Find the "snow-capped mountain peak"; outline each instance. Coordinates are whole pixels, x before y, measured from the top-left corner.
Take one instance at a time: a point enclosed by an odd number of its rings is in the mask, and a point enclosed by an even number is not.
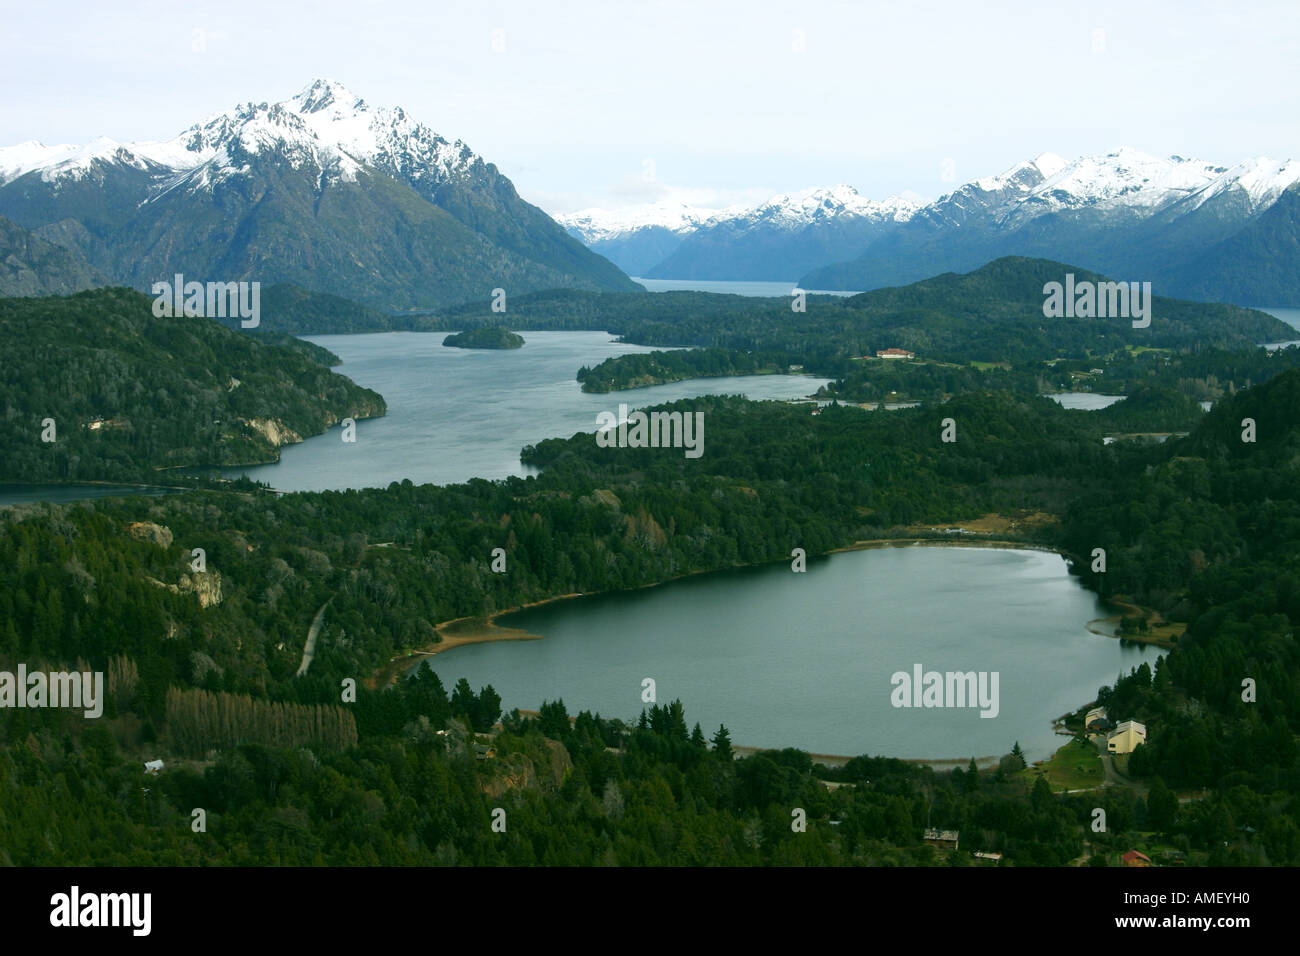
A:
[[[675,200],[608,209],[592,208],[556,216],[557,221],[583,238],[586,243],[611,241],[648,228],[659,227],[681,235],[703,228],[721,228],[744,231],[760,227],[795,230],[843,217],[865,219],[877,222],[905,222],[924,204],[913,196],[894,196],[877,202],[863,197],[852,186],[841,184],[835,186],[811,188],[793,193],[776,195],[756,205],[742,204],[719,209],[698,208]]]
[[[322,111],[333,107],[333,115],[338,116],[364,111],[368,108],[364,101],[338,82],[330,79],[316,79],[292,98],[291,102],[296,103],[299,113],[313,113]]]
[[[1130,218],[1145,218],[1188,201],[1196,205],[1215,194],[1239,184],[1252,198],[1254,208],[1276,196],[1300,175],[1295,167],[1266,160],[1249,161],[1231,170],[1205,161],[1178,156],[1156,157],[1130,147],[1120,147],[1105,153],[1083,156],[1067,162],[1055,153],[1044,153],[1029,161],[1018,163],[1002,173],[972,181],[926,208],[922,214],[936,224],[958,225],[989,215],[999,226],[1014,229],[1045,214],[1085,211],[1120,214]]]
[[[1221,194],[1235,189],[1243,192],[1251,212],[1265,208],[1277,200],[1285,190],[1300,179],[1300,160],[1277,161],[1264,157],[1258,157],[1241,162],[1225,170],[1205,186],[1193,199],[1193,206],[1197,207]]]
[[[354,181],[362,166],[371,166],[406,179],[444,181],[483,161],[461,141],[451,143],[398,108],[372,108],[341,84],[329,79],[316,79],[292,98],[276,103],[248,103],[214,114],[168,141],[124,144],[101,138],[85,146],[45,146],[34,141],[0,150],[0,184],[38,169],[45,181],[82,176],[97,163],[125,163],[144,170],[157,165],[159,195],[180,185],[205,189],[221,179],[246,172],[250,156],[279,153],[295,167],[315,166],[324,180]]]
[[[1223,167],[1197,160],[1176,156],[1158,158],[1128,147],[1122,147],[1105,154],[1081,157],[1069,163],[1031,191],[1031,200],[1068,208],[1090,205],[1112,205],[1118,203],[1129,206],[1161,207],[1195,193],[1225,171]]]
[[[97,162],[124,162],[136,166],[143,166],[128,146],[106,137],[101,136],[84,145],[64,144],[48,146],[35,140],[0,149],[0,183],[6,182],[32,171],[41,170],[43,179],[49,181],[58,178],[80,179]]]
[[[1055,153],[1045,152],[1031,160],[1019,162],[1001,173],[993,176],[981,177],[956,192],[972,188],[987,193],[995,193],[1009,190],[1027,191],[1042,182],[1060,173],[1067,165],[1067,161]]]
[[[1043,173],[1045,177],[1053,177],[1069,164],[1063,157],[1051,152],[1044,152],[1035,157],[1032,164]]]
[[[718,213],[717,209],[704,208],[673,200],[661,200],[656,202],[638,204],[611,209],[594,207],[555,216],[556,221],[566,228],[576,232],[587,242],[609,241],[642,229],[659,227],[676,234],[691,231]]]
[[[751,222],[765,221],[790,228],[797,228],[843,216],[857,217],[879,221],[891,220],[897,222],[907,221],[921,205],[909,199],[897,196],[880,201],[870,200],[860,195],[852,186],[840,184],[833,187],[808,189],[800,192],[776,196],[742,213],[723,213],[713,218],[715,223],[727,218]]]

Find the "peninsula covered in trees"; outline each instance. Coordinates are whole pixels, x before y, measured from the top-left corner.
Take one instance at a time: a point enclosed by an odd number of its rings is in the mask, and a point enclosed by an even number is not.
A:
[[[248,335],[201,317],[154,317],[151,298],[126,288],[92,290],[65,297],[0,299],[0,338],[5,344],[5,359],[0,377],[0,479],[28,481],[98,480],[157,480],[159,469],[252,464],[277,460],[280,446],[320,433],[345,418],[365,418],[386,414],[383,397],[330,370],[340,360],[321,347],[278,334]]]

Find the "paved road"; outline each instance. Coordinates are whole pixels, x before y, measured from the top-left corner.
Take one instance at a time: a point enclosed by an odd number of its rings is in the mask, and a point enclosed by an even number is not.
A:
[[[1094,742],[1099,750],[1104,772],[1104,786],[1125,786],[1135,790],[1145,798],[1148,788],[1137,783],[1119,772],[1114,765],[1114,757],[1106,750],[1106,739],[1103,735]]]

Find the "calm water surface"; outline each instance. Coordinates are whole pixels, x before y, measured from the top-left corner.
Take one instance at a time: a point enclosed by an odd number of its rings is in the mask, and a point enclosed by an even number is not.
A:
[[[798,286],[797,281],[752,281],[634,278],[633,281],[641,284],[650,292],[683,291],[696,291],[759,297],[789,297]],[[803,290],[810,294],[831,295],[845,297],[859,293],[850,291],[818,290]]]
[[[702,395],[742,394],[754,399],[790,399],[808,396],[829,380],[799,375],[774,375],[697,379],[666,385],[602,394],[584,394],[575,378],[577,370],[620,354],[654,351],[646,347],[618,343],[603,332],[524,332],[526,346],[513,350],[452,349],[441,345],[447,333],[401,332],[307,337],[344,359],[337,371],[361,385],[381,392],[389,406],[385,417],[357,422],[356,443],[343,443],[338,428],[281,450],[281,460],[276,464],[223,470],[229,478],[244,474],[284,491],[385,487],[395,481],[442,484],[529,474],[519,460],[520,449],[543,439],[596,431],[596,413],[607,410],[616,413],[621,402],[635,408]]]
[[[1266,312],[1280,319],[1300,331],[1300,308],[1268,307],[1257,307],[1261,311]],[[1265,343],[1264,348],[1271,350],[1300,344],[1300,338],[1271,343]]]
[[[503,709],[537,709],[544,700],[563,699],[571,715],[583,709],[629,719],[640,714],[642,678],[654,678],[659,703],[681,698],[690,725],[698,721],[709,735],[725,722],[735,743],[843,755],[867,753],[916,758],[982,757],[1007,753],[1018,740],[1031,759],[1046,756],[1065,741],[1053,732],[1051,720],[1095,698],[1097,689],[1154,654],[1150,648],[1090,633],[1085,624],[1110,613],[1070,575],[1063,558],[1047,552],[918,546],[841,553],[811,562],[803,575],[783,565],[691,577],[662,586],[564,601],[504,616],[497,623],[543,635],[544,640],[467,645],[439,655],[429,661],[448,689],[462,676],[476,689],[491,683],[503,698]],[[890,703],[892,673],[911,670],[919,662],[926,671],[999,671],[999,716],[982,719],[977,709],[896,709]]]
[[[1047,396],[1066,409],[1101,410],[1126,397],[1122,395],[1106,395],[1088,392],[1065,392],[1051,394]]]

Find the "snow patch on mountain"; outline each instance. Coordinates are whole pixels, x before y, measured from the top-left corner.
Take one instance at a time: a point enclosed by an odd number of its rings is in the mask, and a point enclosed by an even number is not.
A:
[[[853,217],[879,222],[889,221],[906,222],[922,205],[911,198],[896,196],[878,202],[861,196],[853,187],[841,184],[830,188],[814,188],[795,193],[776,196],[757,206],[738,212],[728,210],[711,218],[705,227],[727,224],[742,228],[764,224],[792,230],[804,228],[842,217]]]
[[[1300,179],[1300,161],[1293,160],[1279,161],[1261,157],[1243,161],[1224,171],[1201,190],[1194,198],[1194,208],[1218,195],[1233,189],[1238,189],[1245,193],[1253,213],[1272,205],[1286,189]]]
[[[976,179],[924,208],[917,214],[936,224],[958,226],[987,217],[1000,228],[1016,229],[1044,215],[1086,211],[1141,220],[1169,208],[1180,215],[1229,190],[1241,190],[1246,197],[1251,215],[1271,205],[1289,185],[1300,179],[1300,163],[1259,158],[1247,160],[1230,168],[1182,156],[1156,157],[1126,146],[1106,153],[1081,157],[1069,162],[1050,152],[1015,165],[997,175]]]
[[[677,234],[690,232],[717,214],[720,210],[693,206],[675,201],[661,201],[653,203],[636,204],[616,209],[591,208],[554,216],[555,220],[565,228],[575,232],[587,243],[615,240],[647,228],[660,227]]]
[[[774,196],[756,205],[743,204],[712,210],[669,201],[610,209],[594,208],[554,216],[560,224],[577,233],[588,243],[622,238],[646,228],[660,227],[682,236],[701,229],[720,227],[743,231],[762,226],[794,231],[846,216],[878,221],[904,222],[924,205],[924,201],[911,193],[876,201],[863,197],[851,186],[841,184],[830,188],[811,188],[798,192]]]
[[[1035,211],[1041,215],[1042,207],[1071,208],[1119,205],[1157,209],[1190,196],[1204,187],[1225,171],[1224,167],[1178,156],[1159,159],[1126,146],[1102,155],[1080,157],[1030,191],[1028,201],[1041,208]]]
[[[990,193],[1000,192],[1009,188],[1016,188],[1027,191],[1036,185],[1060,173],[1067,165],[1067,161],[1055,153],[1044,152],[1032,160],[1018,163],[1000,174],[976,179],[969,185],[983,192]]]
[[[47,182],[59,178],[81,179],[97,162],[122,162],[144,170],[145,164],[128,146],[105,137],[99,137],[85,145],[63,144],[48,146],[37,141],[29,141],[10,147],[0,148],[0,183],[6,182],[33,171],[42,170],[42,179]]]

